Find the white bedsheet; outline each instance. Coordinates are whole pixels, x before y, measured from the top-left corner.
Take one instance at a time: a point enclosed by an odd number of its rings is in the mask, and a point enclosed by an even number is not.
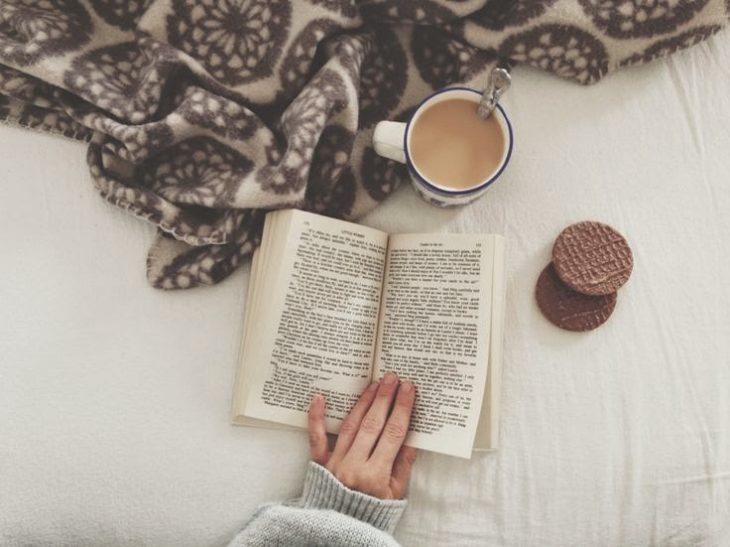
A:
[[[409,509],[396,534],[405,545],[640,546],[730,546],[730,118],[730,32],[726,32],[693,49],[649,66],[623,71],[588,89],[530,70],[516,69],[513,89],[503,100],[516,128],[516,151],[510,170],[482,201],[461,210],[442,211],[427,206],[405,186],[364,222],[391,231],[495,231],[507,236],[509,273],[501,450],[466,461],[423,453],[414,469]],[[223,545],[259,503],[298,495],[307,457],[305,434],[231,427],[227,421],[237,348],[241,333],[247,272],[242,270],[217,287],[171,294],[147,287],[143,262],[154,228],[103,203],[90,184],[83,145],[22,130],[0,127],[0,253],[0,545]],[[587,335],[562,332],[541,317],[532,298],[535,279],[549,259],[551,242],[562,227],[584,218],[616,225],[630,240],[636,260],[633,277],[621,292],[615,314],[605,326]]]

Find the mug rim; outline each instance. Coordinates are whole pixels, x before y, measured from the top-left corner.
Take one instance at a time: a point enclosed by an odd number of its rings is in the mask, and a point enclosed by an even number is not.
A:
[[[419,181],[435,192],[449,196],[456,196],[474,193],[485,189],[493,184],[502,173],[510,161],[513,149],[513,132],[511,124],[506,113],[500,104],[496,104],[496,108],[500,111],[502,117],[506,125],[508,134],[508,147],[507,152],[498,169],[493,172],[487,179],[470,188],[461,190],[453,190],[447,189],[432,182],[422,175],[418,169],[409,152],[408,139],[411,129],[412,122],[416,115],[427,103],[440,94],[456,91],[466,91],[474,93],[480,96],[482,95],[478,90],[464,86],[456,86],[440,90],[426,97],[419,103],[406,123],[406,127],[404,133],[404,139],[403,148],[406,158],[406,163],[411,173],[419,179]]]

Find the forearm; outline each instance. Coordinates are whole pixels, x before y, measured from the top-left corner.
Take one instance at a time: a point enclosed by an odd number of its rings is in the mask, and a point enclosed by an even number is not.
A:
[[[302,497],[288,504],[272,504],[261,506],[247,524],[232,541],[229,547],[283,545],[296,547],[317,544],[352,546],[398,546],[391,535],[406,505],[406,500],[381,500],[345,487],[326,468],[310,462]]]

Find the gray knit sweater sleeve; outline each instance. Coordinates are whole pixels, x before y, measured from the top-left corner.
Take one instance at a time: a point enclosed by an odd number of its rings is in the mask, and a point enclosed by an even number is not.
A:
[[[398,545],[391,535],[407,504],[406,500],[382,500],[347,488],[325,468],[311,461],[307,474],[302,497],[285,504],[267,504],[259,507],[246,525],[230,543],[228,547],[257,546],[354,546],[380,546],[393,547]]]

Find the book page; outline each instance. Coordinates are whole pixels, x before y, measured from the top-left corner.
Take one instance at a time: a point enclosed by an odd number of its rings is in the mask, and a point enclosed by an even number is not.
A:
[[[488,368],[488,355],[492,298],[492,279],[495,236],[462,234],[406,234],[390,236],[374,372],[378,377],[390,370],[416,383],[417,399],[406,444],[419,448],[470,458],[480,412]]]
[[[299,211],[286,211],[292,217],[286,233],[277,239],[281,250],[271,250],[272,259],[260,268],[259,274],[265,278],[256,297],[258,309],[247,319],[256,323],[246,334],[249,351],[244,349],[243,364],[247,384],[242,412],[244,416],[306,428],[306,417],[312,394],[321,392],[327,399],[327,429],[337,433],[341,421],[349,412],[361,392],[370,383],[388,235],[371,228]]]
[[[504,246],[504,240],[501,236],[494,239],[495,246],[493,272],[492,309],[490,328],[491,330],[489,348],[489,366],[482,406],[474,443],[474,450],[493,450],[498,447],[499,437],[499,420],[500,414],[503,355],[506,288]]]
[[[277,423],[244,416],[244,412],[248,397],[247,387],[250,385],[254,367],[244,365],[252,362],[257,346],[254,342],[262,327],[259,321],[255,321],[263,304],[261,296],[269,289],[267,282],[271,280],[269,276],[262,275],[272,261],[279,261],[284,250],[284,245],[274,244],[287,236],[290,227],[292,215],[286,211],[278,211],[267,214],[260,246],[254,252],[250,269],[243,328],[234,388],[232,406],[232,422],[237,425],[265,427],[278,427]]]

